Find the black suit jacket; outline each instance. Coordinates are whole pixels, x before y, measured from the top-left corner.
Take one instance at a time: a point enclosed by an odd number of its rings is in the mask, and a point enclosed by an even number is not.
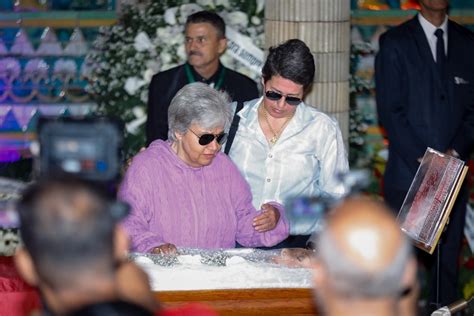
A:
[[[184,86],[189,83],[185,71],[184,64],[154,75],[149,86],[148,109],[146,127],[147,146],[153,141],[157,139],[167,140],[168,136],[168,109],[171,101],[175,94]],[[238,101],[242,102],[254,99],[258,97],[258,90],[255,81],[239,73],[219,65],[219,68],[213,77],[218,76],[222,68],[221,67],[225,68],[224,78],[221,89],[227,92],[233,101]],[[194,78],[199,78],[199,76],[193,69]]]
[[[389,156],[385,172],[384,185],[397,190],[408,190],[419,164],[417,159],[422,157],[428,146],[442,152],[451,148],[456,150],[465,161],[468,157],[474,142],[474,37],[472,32],[452,21],[448,21],[448,40],[447,73],[443,77],[438,71],[425,34],[416,15],[414,18],[386,32],[380,39],[380,50],[376,57],[375,70],[377,110],[380,122],[387,132],[389,143]]]

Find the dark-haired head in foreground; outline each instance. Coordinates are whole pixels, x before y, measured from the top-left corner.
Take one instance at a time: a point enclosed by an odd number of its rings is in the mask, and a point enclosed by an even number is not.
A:
[[[39,288],[47,306],[54,315],[66,314],[91,304],[113,302],[130,299],[126,288],[136,290],[135,299],[151,309],[155,307],[151,297],[146,275],[139,269],[125,262],[128,245],[127,236],[117,223],[126,213],[126,205],[110,201],[88,184],[76,179],[65,178],[45,180],[31,185],[24,193],[17,206],[21,223],[21,237],[25,247],[17,251],[16,262],[18,270],[27,282]]]

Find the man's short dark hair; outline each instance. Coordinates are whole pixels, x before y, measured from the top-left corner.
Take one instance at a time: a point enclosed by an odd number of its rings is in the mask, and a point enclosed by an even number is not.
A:
[[[110,209],[109,200],[91,185],[81,180],[69,178],[42,180],[28,187],[17,205],[21,224],[20,230],[22,240],[35,265],[39,277],[51,287],[63,286],[67,282],[74,278],[72,271],[80,271],[84,269],[94,269],[99,265],[113,270],[114,260],[114,233],[116,221]]]
[[[298,39],[291,39],[277,46],[270,47],[268,56],[262,70],[262,76],[265,82],[269,80],[274,76],[280,76],[303,86],[305,90],[311,85],[314,79],[315,71],[315,67],[314,58],[310,50],[304,42]]]
[[[212,25],[216,30],[219,38],[225,38],[225,23],[223,19],[217,14],[213,12],[209,11],[199,11],[190,15],[189,15],[186,21],[185,27],[192,23],[194,24],[197,23],[208,23]]]

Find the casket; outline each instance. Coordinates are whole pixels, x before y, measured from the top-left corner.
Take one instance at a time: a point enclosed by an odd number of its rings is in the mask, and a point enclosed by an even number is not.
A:
[[[304,268],[292,268],[277,264],[271,259],[280,254],[278,250],[266,251],[249,248],[210,250],[179,248],[177,256],[166,256],[147,254],[132,254],[132,258],[149,276],[152,289],[156,294],[157,299],[166,306],[175,306],[192,302],[202,302],[211,306],[222,315],[316,315],[316,310],[313,304],[312,283],[311,270]]]
[[[241,289],[219,290],[200,290],[168,291],[161,291],[155,292],[156,298],[166,307],[180,306],[186,303],[195,302],[201,302],[210,306],[221,315],[317,315],[316,307],[313,304],[313,297],[310,289],[283,288],[274,288],[272,289]]]

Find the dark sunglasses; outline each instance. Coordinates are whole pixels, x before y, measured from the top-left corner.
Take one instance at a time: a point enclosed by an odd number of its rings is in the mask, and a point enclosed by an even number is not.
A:
[[[300,98],[290,96],[286,96],[274,91],[273,91],[270,90],[265,92],[265,95],[269,100],[273,101],[277,101],[281,99],[283,97],[285,97],[285,102],[290,105],[295,106],[299,105],[302,101]]]
[[[210,133],[206,133],[201,135],[196,134],[195,132],[190,129],[189,129],[192,133],[198,137],[199,141],[198,141],[201,146],[205,146],[209,144],[216,139],[217,143],[221,145],[226,141],[227,137],[227,133],[222,133],[215,135]]]

